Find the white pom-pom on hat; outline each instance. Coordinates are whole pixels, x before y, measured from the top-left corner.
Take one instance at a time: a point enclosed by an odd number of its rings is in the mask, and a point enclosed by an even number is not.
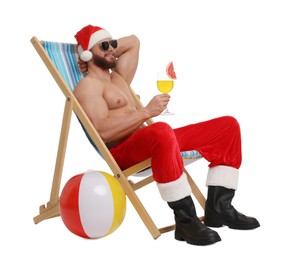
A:
[[[78,52],[81,60],[87,62],[91,60],[93,55],[92,54],[90,50],[95,44],[104,39],[112,38],[108,31],[100,27],[89,25],[81,29],[75,36],[76,39],[78,44]]]
[[[78,49],[79,56],[82,61],[87,62],[91,60],[93,56],[91,51],[85,50],[84,52],[82,48],[83,47],[79,48]]]

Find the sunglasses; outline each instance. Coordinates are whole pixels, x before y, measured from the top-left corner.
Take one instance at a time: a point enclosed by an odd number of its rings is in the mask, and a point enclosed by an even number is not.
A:
[[[100,44],[100,49],[103,51],[107,51],[111,45],[112,47],[112,48],[116,49],[118,45],[118,44],[117,40],[111,40],[109,41],[104,41],[101,43]]]

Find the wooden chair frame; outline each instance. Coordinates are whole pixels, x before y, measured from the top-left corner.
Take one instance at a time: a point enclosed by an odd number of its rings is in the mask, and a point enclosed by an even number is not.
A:
[[[46,205],[41,205],[39,209],[39,214],[33,218],[35,224],[47,219],[54,217],[59,216],[59,201],[60,187],[65,157],[72,112],[74,112],[86,130],[99,151],[104,160],[106,161],[112,172],[123,188],[125,193],[154,239],[158,238],[163,233],[173,230],[175,225],[159,228],[157,227],[138,197],[135,191],[154,181],[151,175],[135,183],[128,179],[128,177],[151,166],[150,158],[135,165],[125,170],[121,170],[121,169],[114,159],[103,141],[77,100],[50,58],[43,47],[42,41],[38,40],[36,37],[32,37],[31,42],[65,96],[65,105],[57,155],[52,185],[51,189],[50,198]],[[186,169],[184,169],[191,187],[194,195],[204,210],[205,198],[189,174]],[[132,94],[138,109],[143,106],[139,99],[132,89],[131,90]],[[148,120],[146,124],[151,124],[153,120]]]

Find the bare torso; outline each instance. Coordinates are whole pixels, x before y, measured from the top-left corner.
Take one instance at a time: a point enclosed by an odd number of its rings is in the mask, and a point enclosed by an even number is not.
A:
[[[101,119],[105,118],[108,120],[120,118],[128,118],[133,113],[137,112],[133,98],[126,82],[118,73],[112,72],[109,79],[102,79],[89,75],[83,79],[83,81],[76,88],[74,92],[76,97],[94,125],[99,132],[104,128],[98,124],[103,124]],[[128,131],[123,135],[118,136],[118,138],[109,138],[109,140],[104,140],[109,148],[117,144],[122,141],[134,132],[144,126],[142,122],[140,125],[135,127],[130,131]]]

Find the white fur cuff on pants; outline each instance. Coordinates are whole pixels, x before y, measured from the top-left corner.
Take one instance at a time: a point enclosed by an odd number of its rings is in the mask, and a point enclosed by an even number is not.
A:
[[[192,191],[188,181],[185,173],[184,173],[176,180],[171,182],[165,183],[157,183],[157,186],[159,190],[161,196],[164,201],[171,202],[179,200],[184,198],[190,195]]]
[[[239,173],[238,169],[228,166],[214,166],[216,167],[209,168],[209,171],[207,177],[206,185],[209,186],[221,186],[229,189],[233,189],[236,190],[238,185],[238,181]]]

